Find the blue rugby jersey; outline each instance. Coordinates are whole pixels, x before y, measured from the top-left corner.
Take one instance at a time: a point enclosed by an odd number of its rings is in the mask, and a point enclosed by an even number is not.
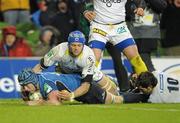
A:
[[[60,74],[49,72],[46,72],[38,74],[39,85],[40,91],[41,94],[44,99],[47,99],[47,96],[51,91],[58,90],[58,88],[56,84],[58,82],[60,82],[63,86],[67,88],[67,90],[71,92],[77,89],[81,84],[81,76],[76,74]]]

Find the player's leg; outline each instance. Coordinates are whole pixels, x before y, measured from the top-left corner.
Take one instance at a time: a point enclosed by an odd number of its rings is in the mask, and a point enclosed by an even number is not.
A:
[[[112,41],[114,42],[112,42],[115,46],[117,48],[124,53],[129,60],[132,65],[134,68],[136,73],[139,74],[142,72],[148,71],[147,70],[147,68],[145,64],[142,60],[138,52],[138,50],[134,40],[128,29],[126,25],[126,23],[122,23],[122,24],[116,26],[117,32],[116,36],[111,38],[113,39]]]
[[[118,89],[116,88],[118,88],[114,82],[106,76],[104,75],[102,79],[98,82],[98,85],[100,85],[100,87],[104,90],[113,94],[118,95]]]
[[[78,101],[80,101],[84,103],[93,104],[109,104],[118,103],[122,103],[123,101],[123,97],[121,96],[116,96],[110,93],[105,91],[99,87],[96,83],[92,83],[88,92],[84,95],[75,99]]]
[[[109,78],[109,77],[104,75],[100,70],[96,69],[94,70],[93,81],[95,82],[99,85],[98,86],[104,90],[116,95],[118,95],[118,89],[115,83],[116,82],[114,82],[110,79]]]
[[[123,97],[121,96],[117,96],[112,94],[108,92],[106,92],[106,95],[105,104],[112,104],[123,103]]]
[[[121,91],[127,91],[130,87],[129,83],[127,82],[128,80],[128,74],[126,70],[124,65],[123,65],[121,56],[121,52],[118,51],[120,50],[116,50],[118,49],[114,47],[111,43],[107,42],[106,47],[107,50],[111,57],[112,57],[113,63],[114,68],[116,77],[117,79],[118,85]]]
[[[98,67],[103,51],[104,51],[107,40],[107,32],[103,31],[107,29],[104,28],[104,25],[101,25],[97,23],[93,22],[92,23],[92,24],[90,28],[89,41],[89,43],[90,49],[91,47],[95,55],[96,59],[96,66]]]
[[[137,74],[141,74],[139,73],[143,72],[147,71],[147,68],[145,64],[141,58],[138,52],[137,47],[136,45],[132,45],[127,47],[123,50],[123,52],[130,61],[130,62],[134,68],[134,69]]]
[[[105,47],[105,43],[104,43],[100,41],[92,40],[89,44],[91,45],[89,45],[93,51],[96,58],[96,67],[98,67],[99,66],[103,51]]]
[[[96,59],[96,66],[98,66],[100,62],[102,51],[102,49],[94,48],[92,48],[93,51],[95,55]]]
[[[152,62],[151,55],[152,51],[156,51],[157,50],[158,40],[159,39],[147,38],[140,38],[142,39],[137,39],[135,40],[138,48],[139,53],[142,59],[146,65],[147,67],[150,72],[155,71],[155,68]]]

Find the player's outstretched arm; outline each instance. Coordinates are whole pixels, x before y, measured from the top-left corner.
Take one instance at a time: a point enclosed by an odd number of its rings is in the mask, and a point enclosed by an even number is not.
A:
[[[42,72],[42,68],[40,64],[37,64],[37,66],[36,64],[32,70],[36,73]]]
[[[77,97],[81,96],[87,93],[90,87],[90,83],[89,82],[85,82],[83,83],[82,83],[80,87],[75,90],[76,91],[69,93],[71,92],[65,91],[60,91],[59,93],[59,97],[64,100],[70,101]]]

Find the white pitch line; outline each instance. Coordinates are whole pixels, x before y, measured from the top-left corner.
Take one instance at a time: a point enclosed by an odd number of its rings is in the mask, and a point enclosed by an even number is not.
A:
[[[103,108],[104,109],[108,108],[106,109],[112,109],[113,107],[113,109],[128,110],[132,110],[147,111],[157,111],[172,112],[180,112],[180,109],[175,109],[171,108],[169,109],[165,109],[151,108],[138,108],[124,107],[120,107],[120,104],[119,107],[106,105],[101,105],[103,106],[99,105],[85,105],[88,107]]]
[[[126,110],[133,110],[138,111],[136,110],[143,111],[154,111],[163,112],[161,111],[166,112],[180,112],[180,109],[175,109],[171,108],[169,109],[165,109],[151,108],[144,108],[138,107],[140,108],[126,107],[121,107],[121,105],[118,105],[118,108],[117,106],[105,105],[75,105],[71,104],[73,105],[63,105],[66,106],[74,106],[72,107],[76,106],[75,107],[81,106],[86,107],[92,107],[104,109],[111,109]],[[0,104],[25,104],[22,102],[1,102],[0,100]]]

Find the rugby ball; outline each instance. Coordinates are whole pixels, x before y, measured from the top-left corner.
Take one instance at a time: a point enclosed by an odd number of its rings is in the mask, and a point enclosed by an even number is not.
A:
[[[37,100],[42,99],[42,97],[40,93],[41,92],[35,92],[31,94],[30,93],[29,99],[33,101],[33,100]]]

